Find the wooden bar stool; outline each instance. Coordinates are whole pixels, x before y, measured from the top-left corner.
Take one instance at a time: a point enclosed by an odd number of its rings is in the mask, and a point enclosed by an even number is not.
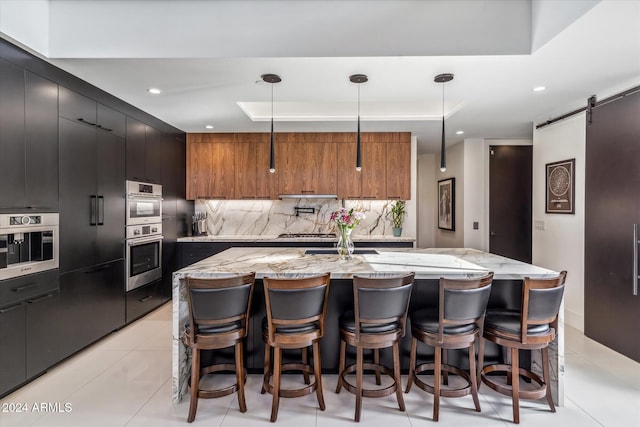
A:
[[[191,349],[192,357],[190,388],[190,407],[187,422],[192,422],[195,418],[199,398],[217,398],[237,392],[240,411],[246,412],[244,385],[246,378],[243,351],[243,339],[248,335],[249,315],[254,284],[255,272],[247,275],[210,279],[186,277],[187,297],[189,312],[189,322],[186,326],[184,334],[184,343]],[[236,383],[223,389],[203,390],[198,386],[203,375],[223,371],[236,371]],[[216,364],[204,367],[200,366],[200,350],[217,350],[235,346],[235,364]]]
[[[408,394],[413,383],[423,390],[434,395],[433,420],[438,422],[440,397],[460,397],[472,394],[476,411],[481,412],[478,396],[475,344],[475,340],[482,337],[483,325],[493,277],[493,272],[476,279],[451,279],[441,278],[439,282],[439,309],[422,309],[411,313],[412,339],[410,362],[410,370],[406,390]],[[446,355],[443,362],[442,352],[448,349],[464,349],[468,348],[469,373],[457,367],[447,364]],[[426,363],[416,366],[418,340],[435,348],[434,363]],[[466,386],[457,388],[448,387],[448,373],[456,374],[465,380]],[[423,381],[418,374],[425,371],[434,371],[433,385]]]
[[[290,398],[304,396],[315,391],[320,409],[326,409],[322,391],[321,370],[321,359],[319,341],[324,336],[326,312],[330,279],[329,274],[320,276],[296,279],[275,279],[267,277],[263,278],[266,309],[266,322],[263,322],[263,338],[265,345],[264,375],[262,393],[268,392],[273,395],[270,422],[276,422],[280,397]],[[281,372],[300,369],[303,373],[306,386],[296,389],[281,389]],[[282,349],[303,349],[302,363],[282,363]],[[313,350],[313,368],[308,363],[306,349],[311,345]],[[309,382],[309,373],[314,375],[314,383]],[[274,353],[273,364],[270,357],[272,348]],[[273,386],[269,383],[273,376]]]
[[[339,318],[341,340],[340,347],[339,373],[336,394],[343,388],[356,395],[355,421],[359,422],[361,417],[362,397],[383,397],[395,393],[401,411],[405,411],[400,373],[399,340],[405,333],[406,320],[414,277],[412,273],[403,277],[380,278],[369,278],[354,276],[353,280],[354,302],[354,310],[343,313]],[[394,380],[391,385],[382,389],[364,389],[363,384],[363,370],[375,371],[376,383],[380,385],[380,373],[388,375]],[[379,349],[393,347],[393,370],[379,363]],[[356,363],[346,367],[346,344],[356,347]],[[374,349],[374,363],[364,363],[363,356],[364,349]],[[346,380],[346,375],[356,371],[356,385],[354,386]]]
[[[562,271],[558,277],[547,279],[524,279],[521,303],[521,310],[489,309],[486,316],[484,334],[485,339],[510,349],[511,364],[494,364],[483,367],[484,341],[480,341],[479,358],[479,379],[492,389],[502,394],[512,397],[514,423],[519,423],[519,399],[535,399],[546,398],[552,412],[556,412],[550,388],[550,374],[548,346],[555,338],[558,324],[558,315],[563,295],[567,271]],[[528,350],[540,349],[542,353],[543,378],[528,369],[519,368],[519,349]],[[536,388],[529,390],[520,390],[520,376],[528,378],[538,384]]]

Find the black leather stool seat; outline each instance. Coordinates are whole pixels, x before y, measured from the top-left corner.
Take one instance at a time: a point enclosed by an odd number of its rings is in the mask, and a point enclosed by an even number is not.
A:
[[[361,332],[366,334],[387,333],[400,329],[400,324],[397,322],[390,322],[392,323],[362,325]],[[355,333],[355,315],[353,310],[349,310],[341,314],[339,318],[339,324],[340,328],[345,330],[349,332]]]
[[[198,327],[198,335],[210,335],[226,333],[235,331],[241,328],[241,321],[218,325],[202,325]],[[187,323],[185,326],[186,333],[190,333],[190,324]]]
[[[286,326],[280,325],[276,327],[276,334],[301,334],[314,331],[318,329],[318,324],[314,322],[306,324]],[[266,315],[262,320],[262,331],[267,334],[268,328],[268,323]]]
[[[514,334],[521,334],[521,314],[519,310],[499,309],[488,309],[486,315],[485,324],[485,328],[491,328],[497,331]],[[527,329],[527,335],[548,334],[550,328],[549,324],[542,324],[540,325],[530,325]]]
[[[439,328],[439,314],[437,308],[425,308],[411,313],[410,318],[412,327],[418,328],[428,333],[438,334]],[[473,331],[477,326],[473,323],[462,325],[448,325],[443,327],[443,333],[446,335],[465,334]]]

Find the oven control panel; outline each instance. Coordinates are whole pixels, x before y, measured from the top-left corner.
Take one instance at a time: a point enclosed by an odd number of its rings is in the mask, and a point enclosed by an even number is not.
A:
[[[157,223],[156,224],[140,225],[133,225],[127,226],[127,239],[132,239],[144,237],[155,236],[162,235],[162,223]]]
[[[9,216],[9,226],[20,225],[36,225],[42,223],[42,217],[38,215],[25,215],[21,216]]]

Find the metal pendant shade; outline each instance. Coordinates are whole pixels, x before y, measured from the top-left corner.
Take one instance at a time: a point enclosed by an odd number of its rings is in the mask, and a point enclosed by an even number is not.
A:
[[[281,78],[275,74],[265,74],[261,76],[262,80],[266,82],[271,84],[271,117],[270,140],[270,157],[269,170],[271,173],[275,173],[275,164],[274,135],[274,124],[273,103],[274,105],[273,96],[273,84],[281,82]]]
[[[356,170],[361,171],[362,164],[361,159],[361,143],[360,120],[360,88],[359,84],[363,83],[368,81],[368,77],[363,74],[350,75],[349,80],[353,83],[358,84],[358,107],[357,122],[356,157]]]
[[[441,150],[440,169],[442,172],[446,171],[446,159],[445,136],[445,124],[444,101],[444,84],[454,79],[454,75],[449,73],[435,75],[434,82],[442,84],[442,118],[441,141]]]

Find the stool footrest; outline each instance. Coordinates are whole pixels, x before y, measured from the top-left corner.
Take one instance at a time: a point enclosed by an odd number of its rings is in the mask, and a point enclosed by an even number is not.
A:
[[[203,389],[198,389],[198,398],[208,399],[222,397],[235,393],[239,388],[238,384],[235,383],[224,388],[211,390]],[[200,378],[204,375],[219,372],[236,372],[235,364],[216,364],[205,367],[200,370]],[[246,384],[247,375],[245,370],[243,380]],[[189,384],[191,383],[191,379],[189,379]]]
[[[505,376],[512,371],[511,365],[502,364],[487,365],[482,369],[481,374],[482,382],[492,389],[504,395],[512,396],[512,386],[495,380],[496,376],[489,376],[488,373],[499,373]],[[519,390],[519,398],[526,399],[540,399],[546,396],[546,384],[540,376],[531,371],[519,367],[518,371],[518,375],[528,378],[537,383],[539,387],[529,390]],[[511,380],[514,381],[519,380],[519,377],[515,377]]]
[[[310,394],[317,390],[317,382],[315,381],[310,384],[298,389],[286,389],[280,388],[279,397],[292,398],[299,397]],[[288,363],[282,365],[281,372],[292,371],[299,371],[308,373],[313,375],[314,371],[312,366],[300,363]],[[263,390],[273,395],[273,387],[270,383],[270,379],[273,374],[270,370],[265,376],[263,383]]]
[[[464,379],[468,385],[460,388],[452,388],[441,385],[440,392],[440,396],[447,397],[462,397],[472,393],[471,384],[471,379],[469,373],[459,368],[450,365],[442,364],[441,366],[441,370],[457,375]],[[427,371],[434,371],[435,367],[435,363],[426,363],[416,366],[413,381],[418,387],[427,392],[433,394],[435,393],[434,386],[423,381],[418,375],[419,373]]]
[[[382,397],[390,395],[396,392],[399,385],[395,383],[393,371],[387,367],[383,365],[371,363],[363,363],[363,371],[373,371],[390,376],[394,383],[384,388],[376,389],[370,389],[362,388],[362,395],[365,397]],[[351,364],[344,369],[340,374],[342,381],[342,386],[348,391],[356,395],[357,388],[346,380],[346,375],[356,371],[356,364]]]

